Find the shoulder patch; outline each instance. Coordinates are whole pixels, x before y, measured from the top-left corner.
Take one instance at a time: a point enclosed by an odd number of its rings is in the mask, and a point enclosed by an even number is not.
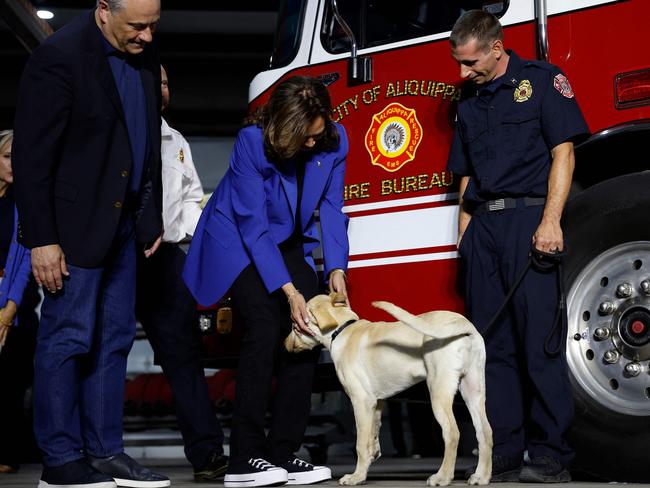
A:
[[[553,81],[555,89],[562,94],[565,98],[574,98],[574,93],[568,80],[563,74],[558,74],[554,77]]]

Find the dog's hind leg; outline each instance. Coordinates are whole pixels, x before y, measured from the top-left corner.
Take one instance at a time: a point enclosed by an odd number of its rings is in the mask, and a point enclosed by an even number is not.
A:
[[[492,451],[493,443],[491,426],[488,421],[485,408],[485,387],[484,370],[482,365],[475,364],[472,369],[461,380],[460,387],[460,391],[470,413],[475,430],[478,443],[479,453],[479,457],[476,472],[469,478],[468,483],[471,485],[484,485],[489,483],[491,477],[492,465]]]
[[[434,378],[427,378],[427,384],[429,389],[433,413],[442,430],[443,438],[445,446],[443,462],[438,471],[427,480],[428,486],[445,486],[450,484],[453,479],[458,445],[460,434],[453,412],[453,401],[458,385],[458,378],[447,370],[434,373]]]
[[[345,475],[339,480],[339,484],[344,485],[357,485],[365,482],[368,470],[373,458],[373,454],[375,442],[374,435],[374,427],[377,404],[377,400],[369,396],[364,391],[361,396],[355,395],[351,400],[354,412],[356,428],[356,444],[357,462],[355,470],[352,474]]]
[[[373,435],[374,441],[374,445],[372,451],[372,461],[378,460],[381,456],[381,448],[379,440],[379,436],[381,425],[381,420],[382,412],[384,405],[384,400],[378,400],[374,412]]]

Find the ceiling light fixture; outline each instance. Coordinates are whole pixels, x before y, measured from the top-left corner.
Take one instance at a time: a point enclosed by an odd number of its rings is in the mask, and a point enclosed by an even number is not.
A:
[[[53,18],[54,17],[54,13],[48,10],[38,10],[37,12],[37,16],[42,19],[47,20],[49,20]]]

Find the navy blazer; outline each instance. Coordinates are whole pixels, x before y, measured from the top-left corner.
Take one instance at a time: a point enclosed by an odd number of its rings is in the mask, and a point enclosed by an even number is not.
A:
[[[222,297],[245,267],[253,262],[270,294],[291,280],[278,246],[282,242],[289,238],[293,231],[297,202],[297,186],[295,169],[291,164],[284,168],[269,161],[265,156],[262,130],[256,126],[249,126],[239,131],[230,160],[230,167],[204,209],[196,229],[186,261],[183,276],[189,289],[200,304],[211,305]],[[346,269],[349,249],[347,234],[347,216],[342,213],[345,165],[348,148],[348,141],[343,126],[336,124],[340,139],[339,147],[335,151],[315,153],[306,163],[300,213],[303,236],[305,260],[315,269],[312,252],[322,243],[325,271],[326,275],[334,268]],[[320,234],[314,212],[318,207],[320,218]]]
[[[103,35],[95,23],[94,10],[83,14],[53,34],[33,52],[24,70],[18,96],[12,154],[15,194],[20,220],[18,239],[29,248],[59,243],[69,264],[84,267],[99,266],[109,251],[125,208],[129,206],[136,216],[136,237],[143,243],[154,241],[162,232],[162,198],[160,141],[160,66],[154,46],[148,44],[137,58],[146,100],[149,151],[145,166],[138,201],[129,201],[129,179],[133,163],[130,142],[121,101],[104,48]]]

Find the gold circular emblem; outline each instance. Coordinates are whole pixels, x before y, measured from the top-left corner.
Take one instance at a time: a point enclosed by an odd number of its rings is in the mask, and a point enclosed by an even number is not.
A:
[[[415,158],[415,154],[422,138],[422,127],[417,118],[415,110],[404,106],[398,103],[391,103],[373,117],[365,138],[366,147],[371,157],[371,163],[390,172],[397,171],[405,164]]]
[[[522,80],[519,84],[519,86],[515,89],[514,94],[514,100],[517,102],[524,102],[530,99],[533,93],[533,89],[531,84],[529,80]]]

